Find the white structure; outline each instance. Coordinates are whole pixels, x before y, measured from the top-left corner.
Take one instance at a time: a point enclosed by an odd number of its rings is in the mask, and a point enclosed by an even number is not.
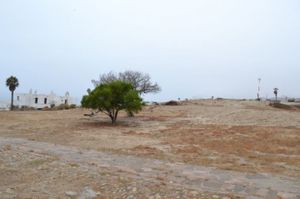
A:
[[[9,102],[4,101],[0,101],[0,111],[9,110],[10,109],[10,105]]]
[[[43,94],[37,94],[37,92],[32,93],[32,91],[31,89],[29,93],[19,93],[15,94],[14,101],[14,106],[18,106],[20,108],[25,106],[26,107],[30,107],[39,109],[40,108],[48,107],[49,108],[52,106],[58,106],[62,104],[70,104],[74,103],[74,99],[70,97],[69,93],[67,91],[65,95],[66,96],[59,96],[55,95],[52,91],[49,95]]]

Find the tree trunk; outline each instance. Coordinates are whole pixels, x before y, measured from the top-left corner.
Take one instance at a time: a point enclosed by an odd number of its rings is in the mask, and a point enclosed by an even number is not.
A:
[[[14,91],[11,91],[11,112],[13,109],[14,105],[13,105]]]
[[[114,124],[115,122],[115,120],[113,114],[110,113],[109,116],[111,120],[111,123]]]
[[[115,111],[111,114],[110,113],[110,117],[113,125],[114,124],[115,124],[117,119],[118,113],[120,111],[117,110]]]
[[[112,124],[115,124],[117,119],[115,115],[112,117],[111,118]]]
[[[132,111],[128,111],[127,114],[128,117],[134,117],[134,113]]]
[[[114,124],[115,124],[116,120],[115,115],[112,113],[110,113],[109,116],[111,120],[111,123]]]

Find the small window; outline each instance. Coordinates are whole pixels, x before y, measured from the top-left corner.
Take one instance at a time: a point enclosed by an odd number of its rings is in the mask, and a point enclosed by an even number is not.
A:
[[[19,95],[18,97],[17,95],[17,101],[21,100],[20,99]]]
[[[47,104],[47,98],[44,98],[44,104]]]
[[[65,104],[69,103],[68,102],[68,100],[65,100]]]
[[[39,103],[38,102],[38,98],[36,96],[35,100],[35,104]]]

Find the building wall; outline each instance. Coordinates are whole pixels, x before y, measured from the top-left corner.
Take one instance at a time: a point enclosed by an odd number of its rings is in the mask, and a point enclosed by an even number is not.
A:
[[[50,108],[52,104],[53,105],[58,106],[62,104],[70,104],[74,103],[74,100],[70,97],[68,92],[64,95],[66,96],[58,96],[53,93],[48,94],[50,95],[43,94],[39,94],[30,92],[28,93],[19,93],[15,95],[14,100],[14,105],[19,107],[20,108],[23,106],[31,107],[36,108],[42,108],[46,107]]]

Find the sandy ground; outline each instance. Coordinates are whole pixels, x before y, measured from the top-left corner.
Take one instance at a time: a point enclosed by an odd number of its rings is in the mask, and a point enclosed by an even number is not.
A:
[[[84,117],[83,113],[89,113],[89,110],[82,109],[59,111],[32,111],[0,112],[0,137],[7,138],[20,138],[38,142],[44,142],[66,146],[70,146],[85,150],[93,150],[122,155],[131,155],[145,158],[158,159],[175,163],[213,167],[220,169],[247,173],[265,173],[290,177],[300,180],[300,112],[293,110],[285,110],[273,108],[262,102],[248,101],[236,101],[222,100],[218,101],[202,100],[185,102],[178,106],[146,106],[143,111],[132,118],[128,118],[125,114],[120,114],[117,126],[112,126],[105,115],[99,114],[95,117]],[[28,182],[35,183],[36,179],[45,180],[45,175],[57,176],[56,180],[48,181],[45,189],[45,198],[49,197],[61,182],[59,194],[52,197],[66,197],[63,193],[74,187],[79,190],[83,190],[87,185],[99,189],[102,194],[100,198],[120,197],[112,192],[110,186],[118,186],[122,187],[118,181],[119,176],[115,174],[115,178],[102,178],[104,182],[111,180],[108,187],[101,189],[94,186],[101,184],[97,178],[93,180],[89,179],[90,173],[81,169],[57,161],[54,156],[38,158],[38,162],[29,163],[35,159],[29,153],[18,155],[19,151],[12,146],[8,145],[2,149],[0,163],[1,168],[0,179],[6,179],[13,174],[17,176],[4,185],[0,183],[0,192],[8,194],[4,196],[10,199],[9,191],[14,194],[21,193],[20,198],[39,196],[41,189],[37,193],[24,191]],[[188,189],[166,185],[163,189],[154,182],[149,182],[144,191],[135,185],[140,193],[131,195],[125,192],[124,198],[131,196],[139,198],[150,197],[155,193],[159,193],[163,197],[173,198],[177,195],[188,198],[192,197]],[[34,168],[36,164],[41,164],[57,170],[51,175],[46,170]],[[204,192],[194,196],[197,197],[209,198],[218,193],[208,193]],[[135,180],[128,177],[127,182],[123,184],[126,190]],[[107,167],[104,173],[114,174]],[[77,174],[85,177],[75,180]],[[14,185],[10,191],[9,184]],[[174,190],[179,191],[174,196]],[[60,178],[60,174],[67,177]],[[23,185],[23,192],[19,191]],[[142,181],[140,185],[146,183]],[[38,185],[32,185],[33,188]]]

